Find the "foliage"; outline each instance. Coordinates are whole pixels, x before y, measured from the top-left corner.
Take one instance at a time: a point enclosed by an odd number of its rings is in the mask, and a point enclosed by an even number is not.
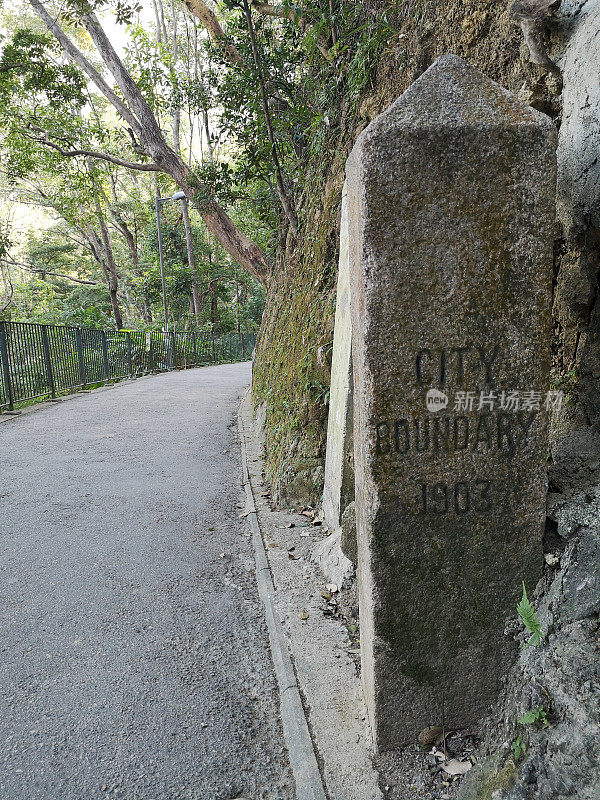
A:
[[[522,734],[519,734],[512,743],[511,745],[515,761],[518,761],[526,752],[526,746],[523,740]]]
[[[538,618],[534,608],[527,596],[524,581],[522,585],[523,591],[522,597],[517,606],[517,612],[525,627],[532,635],[525,646],[536,646],[540,645],[542,638],[541,624]]]
[[[51,281],[33,277],[25,282],[16,285],[11,312],[4,316],[15,321],[32,321],[40,323],[103,328],[110,327],[111,321],[111,313],[110,304],[102,287],[72,286],[66,281]]]
[[[299,206],[303,190],[320,195],[324,164],[333,155],[345,113],[354,114],[363,93],[370,87],[378,55],[398,30],[393,13],[374,21],[361,5],[347,0],[307,0],[301,5],[282,4],[290,18],[275,18],[252,12],[260,70],[268,98],[267,116],[261,101],[260,81],[240,0],[227,0],[219,6],[219,17],[240,59],[232,65],[221,43],[211,39],[180,2],[169,7],[157,0],[157,24],[149,24],[135,0],[67,0],[58,19],[88,55],[91,45],[80,20],[89,10],[109,12],[127,29],[126,66],[172,146],[191,165],[194,185],[203,187],[194,201],[199,210],[215,201],[224,206],[236,226],[261,247],[273,263],[280,255],[287,225],[281,211],[276,164],[279,159],[286,191]],[[0,63],[0,129],[3,133],[2,156],[7,168],[0,183],[6,197],[41,208],[52,221],[47,233],[32,233],[16,248],[7,233],[3,265],[17,286],[5,317],[105,326],[118,305],[128,328],[158,328],[163,325],[162,288],[153,200],[156,191],[168,198],[175,188],[166,176],[151,176],[87,157],[88,150],[126,161],[146,160],[134,137],[83,73],[64,56],[53,37],[42,31],[39,19],[25,11],[5,21],[6,37]],[[190,208],[194,264],[189,264],[180,204],[163,204],[162,220],[167,300],[170,321],[176,326],[202,330],[257,329],[266,297],[263,289],[236,266],[209,234],[196,209]],[[310,362],[305,363],[298,382],[299,394],[309,392],[320,405],[328,404],[327,380],[313,374]],[[327,263],[324,276],[327,286],[333,282],[336,265]],[[314,236],[301,210],[305,241]],[[268,119],[276,136],[274,146],[267,135]],[[93,65],[106,75],[101,62]],[[72,284],[79,279],[91,284]]]
[[[545,728],[550,724],[547,718],[547,713],[543,706],[527,711],[519,720],[520,725],[535,725],[541,728]]]
[[[78,69],[65,60],[53,37],[39,31],[39,20],[24,13],[4,22],[15,29],[5,40],[0,62],[0,128],[3,132],[2,155],[6,168],[0,180],[0,191],[12,200],[38,209],[52,224],[42,233],[31,232],[15,246],[8,230],[1,232],[2,276],[16,287],[3,318],[107,327],[110,323],[111,306],[107,297],[111,281],[116,287],[116,299],[128,328],[159,328],[164,325],[152,177],[81,156],[66,157],[61,150],[99,151],[132,161],[141,159],[130,134],[115,119],[111,109]],[[265,293],[215,244],[198,215],[190,211],[195,267],[189,267],[180,203],[162,205],[169,316],[172,325],[200,330],[255,330],[260,323]],[[174,117],[178,114],[183,142],[193,159],[203,115],[212,100],[202,80],[196,80],[201,41],[194,47],[181,6],[176,19],[167,20],[166,35],[158,35],[135,21],[135,9],[127,16],[130,23],[126,64],[164,128],[171,133]],[[200,163],[197,172],[210,190],[209,199],[232,205],[238,196],[243,207],[242,227],[251,237],[255,227],[260,239],[270,240],[278,218],[264,208],[263,193],[249,180],[240,191],[233,176],[236,166],[231,158],[213,159]],[[72,1],[62,21],[75,26],[88,5]],[[159,175],[157,186],[163,197],[174,192],[171,181]],[[185,49],[182,35],[175,51],[175,29],[187,31]],[[70,35],[81,38],[81,28],[72,28]],[[97,9],[107,4],[97,3],[90,6]],[[90,283],[72,285],[79,279]],[[194,292],[197,300],[192,311]]]
[[[548,727],[550,724],[547,717],[547,711],[542,705],[526,712],[518,721],[521,726],[535,726],[541,729]],[[511,746],[513,752],[515,763],[527,752],[527,747],[522,734],[518,734]]]

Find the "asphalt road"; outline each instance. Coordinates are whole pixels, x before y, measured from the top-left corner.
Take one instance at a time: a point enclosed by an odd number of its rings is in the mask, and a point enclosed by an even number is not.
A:
[[[246,364],[218,366],[145,378],[48,406],[0,425],[0,800],[176,800],[228,800],[232,798],[291,800],[293,783],[278,717],[278,696],[262,609],[256,591],[252,547],[239,506],[242,497],[239,446],[234,425],[239,396],[250,380],[250,366]]]

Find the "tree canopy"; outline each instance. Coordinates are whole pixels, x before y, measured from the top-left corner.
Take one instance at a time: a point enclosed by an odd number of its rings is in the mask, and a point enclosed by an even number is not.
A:
[[[197,0],[153,0],[151,11],[130,0],[69,0],[61,5],[39,0],[15,0],[2,8],[4,40],[0,61],[0,125],[3,130],[2,192],[7,203],[35,210],[47,226],[15,241],[7,227],[0,239],[5,315],[107,325],[109,310],[116,326],[164,325],[154,200],[160,196],[168,303],[174,324],[204,326],[258,325],[263,294],[286,240],[293,242],[305,233],[297,202],[302,189],[302,169],[307,151],[319,146],[341,114],[340,85],[344,82],[347,95],[358,96],[368,78],[364,49],[375,33],[371,25],[368,38],[361,33],[362,11],[344,0],[310,0],[301,6],[285,2],[276,5],[241,0],[207,3]],[[185,195],[185,201],[167,202],[177,189]]]

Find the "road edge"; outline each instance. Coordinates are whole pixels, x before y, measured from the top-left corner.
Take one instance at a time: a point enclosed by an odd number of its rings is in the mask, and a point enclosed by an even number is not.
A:
[[[325,791],[303,707],[302,701],[291,658],[283,632],[276,618],[272,598],[275,590],[259,523],[248,467],[245,431],[240,407],[250,390],[248,389],[241,400],[237,415],[241,452],[243,486],[246,498],[245,514],[251,528],[256,568],[256,576],[260,598],[264,606],[272,656],[279,688],[282,725],[296,787],[297,800],[328,800]]]

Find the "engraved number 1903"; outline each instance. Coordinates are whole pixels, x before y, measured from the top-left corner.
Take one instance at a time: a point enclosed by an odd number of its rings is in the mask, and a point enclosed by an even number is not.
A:
[[[454,512],[459,515],[475,512],[483,513],[491,511],[493,507],[491,492],[492,481],[487,480],[473,480],[469,481],[459,481],[453,484],[438,483],[432,484],[420,483],[420,505],[418,513],[423,514],[437,514],[442,515]]]

